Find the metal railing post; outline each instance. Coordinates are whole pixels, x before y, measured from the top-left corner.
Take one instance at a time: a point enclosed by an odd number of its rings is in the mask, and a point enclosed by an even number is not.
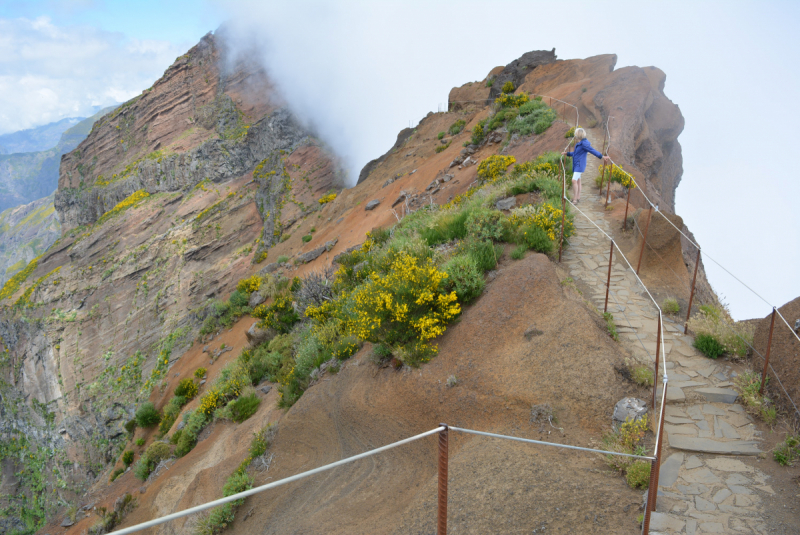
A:
[[[611,176],[609,172],[609,177],[607,185],[607,193],[605,201],[604,208],[607,208],[609,200],[610,192],[610,191]],[[603,165],[603,181],[605,181],[605,174],[607,165]]]
[[[640,255],[637,266],[636,273],[638,276],[643,256],[645,250],[646,240],[652,215],[652,207],[651,205],[649,212],[648,218],[645,230],[643,237],[642,247],[641,248]]]
[[[604,310],[604,315],[607,311],[607,309],[610,287],[610,279],[612,268],[612,262],[614,246],[614,242],[615,241],[611,240],[611,244],[609,257],[609,261],[607,283],[607,288],[606,292]]]
[[[648,488],[648,499],[645,507],[642,531],[643,535],[649,535],[649,526],[651,517],[651,513],[654,508],[653,502],[654,500],[654,494],[651,490],[656,487],[657,483],[655,479],[656,467],[658,459],[651,461],[651,470]]]
[[[446,535],[447,531],[447,513],[448,491],[448,428],[446,424],[440,424],[444,429],[439,433],[438,448],[439,453],[438,460],[438,506],[437,535]]]
[[[695,286],[697,273],[699,265],[701,251],[702,250],[698,249],[695,268],[694,267],[694,272],[691,289],[687,312],[686,320],[685,325],[684,334],[688,334],[688,322],[690,318],[692,304],[695,291]]]
[[[660,310],[659,312],[659,319],[657,327],[656,352],[655,356],[654,379],[654,388],[653,392],[652,405],[654,408],[654,415],[655,413],[656,399],[656,395],[658,379],[659,359],[660,355],[661,339],[662,334],[661,325],[662,319]]]
[[[631,187],[628,187],[626,206],[625,214],[623,222],[623,230],[627,230],[627,217],[629,209],[629,204]]]
[[[558,262],[561,263],[562,259],[562,255],[564,235],[565,217],[566,206],[565,179],[565,174],[562,183],[562,217],[559,247],[559,257]]]
[[[763,395],[763,391],[765,384],[768,369],[771,346],[776,313],[775,307],[773,307],[769,334],[768,338],[768,342],[766,351],[764,368],[762,374],[762,378],[760,387],[759,391],[759,395]]]

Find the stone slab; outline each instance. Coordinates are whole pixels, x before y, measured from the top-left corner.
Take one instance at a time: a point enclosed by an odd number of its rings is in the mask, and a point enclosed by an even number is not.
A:
[[[673,401],[678,402],[685,401],[686,397],[683,391],[679,387],[667,386],[667,393],[666,397],[667,401]],[[657,392],[657,398],[660,398],[661,396],[662,389],[658,387]]]
[[[697,436],[699,430],[693,425],[676,425],[664,424],[664,431],[670,434],[684,435],[693,436]]]
[[[703,414],[710,415],[725,416],[726,412],[725,410],[714,406],[710,404],[704,404],[702,410]]]
[[[723,420],[718,422],[719,427],[721,430],[724,437],[728,439],[741,439],[740,435],[736,432],[732,426]]]
[[[676,453],[669,456],[665,462],[661,465],[659,473],[659,486],[670,487],[674,485],[677,479],[680,468],[684,458],[684,453]]]
[[[734,427],[742,427],[752,422],[750,420],[745,414],[736,414],[730,414],[725,416],[725,420],[730,423]]]
[[[695,506],[698,511],[705,512],[712,511],[716,510],[716,506],[711,502],[702,498],[699,496],[695,496]]]
[[[671,424],[677,425],[684,424],[694,424],[694,420],[666,415],[665,416],[665,421]]]
[[[707,378],[713,373],[716,368],[714,367],[708,367],[710,368],[699,369],[697,370],[699,374],[706,378]]]
[[[751,469],[746,464],[739,460],[727,458],[714,458],[706,461],[706,464],[710,467],[715,470],[729,472],[749,472]]]
[[[754,441],[737,441],[721,442],[705,438],[698,438],[680,435],[668,435],[670,447],[677,449],[688,451],[693,451],[705,453],[713,453],[727,455],[757,455],[761,452]]]
[[[652,512],[650,520],[650,530],[655,531],[668,532],[666,531],[680,532],[683,530],[685,523],[677,517],[667,514]]]
[[[733,495],[731,491],[727,489],[721,489],[713,496],[712,501],[718,504],[721,503],[730,496]]]
[[[702,412],[702,408],[698,405],[692,405],[687,410],[688,415],[694,420],[702,421],[706,419]]]
[[[733,473],[724,481],[728,485],[748,485],[753,484],[751,480],[740,473]]]
[[[684,472],[681,476],[686,482],[695,483],[711,485],[723,483],[721,479],[715,475],[712,471],[704,467]]]
[[[707,401],[731,404],[735,403],[735,402],[738,397],[738,393],[734,390],[722,388],[715,388],[698,388],[695,392],[705,397]]]
[[[688,458],[686,463],[685,468],[690,470],[691,469],[697,468],[703,465],[703,463],[697,456],[693,455]]]
[[[669,384],[674,387],[685,388],[689,388],[696,387],[705,386],[709,383],[704,382],[690,381],[678,381],[674,382],[670,381]]]

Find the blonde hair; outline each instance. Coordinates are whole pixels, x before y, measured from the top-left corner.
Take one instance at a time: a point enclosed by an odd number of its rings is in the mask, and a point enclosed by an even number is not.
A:
[[[576,128],[574,132],[574,136],[576,140],[581,140],[586,138],[586,133],[584,129],[582,128]]]

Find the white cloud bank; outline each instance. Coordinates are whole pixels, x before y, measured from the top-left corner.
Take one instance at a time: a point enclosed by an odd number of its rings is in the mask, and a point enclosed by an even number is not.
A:
[[[34,19],[0,19],[0,134],[19,130],[55,121],[65,117],[91,115],[94,106],[104,106],[129,99],[151,85],[176,58],[185,52],[183,48],[166,41],[128,39],[122,34],[85,26],[58,27],[47,16]]]

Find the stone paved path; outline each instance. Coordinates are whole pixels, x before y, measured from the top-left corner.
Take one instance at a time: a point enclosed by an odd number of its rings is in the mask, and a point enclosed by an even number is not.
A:
[[[728,533],[767,533],[761,514],[764,503],[773,492],[764,473],[733,456],[738,455],[755,455],[759,453],[759,437],[750,417],[736,401],[737,397],[731,382],[735,374],[729,367],[706,358],[693,349],[693,337],[684,335],[679,321],[664,316],[664,348],[669,378],[664,431],[666,438],[660,475],[657,508],[651,519],[651,533],[677,534]],[[658,312],[633,273],[615,251],[611,277],[609,304],[622,343],[639,362],[652,365],[655,353]],[[599,311],[603,311],[610,241],[580,214],[575,215],[576,234],[563,254],[563,263],[572,278],[591,290],[590,298]],[[599,196],[593,184],[599,160],[589,157],[579,209],[607,233],[613,236],[612,225],[618,225],[605,215],[604,197]],[[601,147],[601,140],[594,139],[590,132],[590,140],[595,147]],[[657,384],[663,384],[660,375]]]

